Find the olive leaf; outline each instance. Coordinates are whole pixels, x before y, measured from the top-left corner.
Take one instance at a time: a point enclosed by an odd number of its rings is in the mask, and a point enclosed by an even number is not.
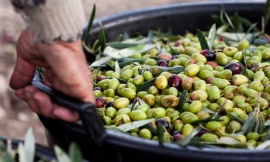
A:
[[[253,132],[256,124],[256,118],[253,118],[250,125],[247,133]]]
[[[30,127],[27,131],[25,139],[24,147],[25,151],[25,155],[26,161],[31,162],[34,160],[35,150],[35,138],[33,134],[33,129],[31,128]]]
[[[160,145],[161,144],[163,143],[164,135],[163,125],[160,123],[158,123],[157,126],[157,134]]]
[[[204,107],[203,106],[202,111],[208,112],[206,113],[212,113],[210,114],[216,113],[208,108]]]
[[[108,43],[107,44],[107,45],[112,47],[115,48],[120,49],[127,48],[131,47],[136,46],[139,44],[137,43],[132,43],[118,42],[110,42]]]
[[[228,111],[227,115],[232,118],[238,121],[239,123],[244,124],[244,121],[240,118],[229,112]]]
[[[3,162],[14,162],[14,161],[11,156],[8,152],[5,145],[4,145],[3,141],[0,141],[0,154],[1,152],[0,161]]]
[[[254,117],[253,118],[253,113],[250,113],[248,118],[245,122],[241,129],[241,134],[246,134],[252,122]]]
[[[208,45],[204,35],[201,30],[197,29],[197,35],[202,49],[208,49],[209,50],[210,49]]]
[[[251,25],[247,31],[244,37],[245,39],[247,34],[248,35],[251,31],[252,30],[257,26],[257,23],[255,23]],[[253,38],[255,35],[255,33],[251,33],[254,35]],[[252,37],[251,36],[251,38],[252,38]]]
[[[268,140],[264,142],[255,148],[255,150],[263,150],[270,147],[270,140]]]
[[[96,9],[96,7],[94,3],[92,10],[92,11],[88,24],[88,26],[87,26],[85,34],[83,38],[83,42],[85,42],[87,40],[90,30],[91,30],[95,15]]]
[[[126,60],[119,63],[120,68],[121,67],[125,67],[123,66],[129,65],[136,62],[140,63],[144,62],[144,59],[140,58],[128,58],[130,59],[126,59]]]
[[[193,137],[199,133],[202,129],[202,128],[199,124],[193,131],[191,134],[180,140],[176,142],[177,144],[181,146],[185,146],[191,141]]]
[[[266,5],[265,3],[264,14],[264,29],[266,27],[269,21],[270,17],[270,0],[267,0]]]
[[[155,118],[153,118],[149,119],[143,120],[131,122],[129,123],[123,124],[117,127],[117,129],[121,130],[122,131],[126,132],[133,129],[138,128],[147,124],[151,122],[155,121]]]
[[[121,73],[121,71],[118,61],[115,61],[115,72],[119,74]]]
[[[155,47],[157,45],[149,44],[151,45],[146,44],[148,45],[139,44],[141,45],[136,46],[123,49],[112,52],[104,51],[104,53],[114,58],[119,58],[128,57],[135,53],[142,53],[147,51]]]
[[[19,161],[22,162],[28,162],[27,159],[24,145],[20,142],[18,147],[18,151],[20,156],[19,157]]]
[[[234,145],[241,144],[241,142],[231,137],[221,137],[215,141],[217,142],[215,143],[221,144],[230,145]]]
[[[69,155],[71,159],[72,162],[82,162],[83,160],[82,155],[80,149],[76,143],[72,142],[69,149]]]
[[[244,30],[242,25],[241,22],[240,18],[237,12],[233,15],[233,16],[231,20],[233,25],[235,28],[235,32],[243,32],[243,30]]]
[[[183,90],[180,97],[180,102],[176,108],[176,110],[180,111],[178,112],[183,112],[183,107],[185,100],[186,94],[187,96],[187,91],[185,90]]]
[[[269,119],[263,124],[266,126],[270,126],[270,119]]]
[[[97,83],[98,75],[101,68],[101,65],[97,70],[96,74],[97,74],[94,80],[94,83]]]
[[[210,121],[223,121],[219,119],[214,119],[211,117],[207,117],[209,118],[193,121],[195,122],[192,122],[189,124],[196,125],[203,123],[206,123]]]
[[[112,59],[111,58],[110,56],[106,56],[108,57],[104,57],[94,62],[90,65],[90,69],[92,67],[98,67],[107,62]]]
[[[127,32],[125,32],[123,36],[123,40],[128,40],[129,38],[129,36]]]
[[[56,155],[58,162],[71,162],[71,159],[69,157],[59,146],[55,145],[54,146],[54,151],[56,154]]]
[[[152,40],[154,36],[152,31],[150,29],[147,36],[148,40],[144,43],[149,44],[153,44],[152,41]]]
[[[257,39],[254,39],[253,44],[256,45],[262,45],[270,43],[267,41],[267,40],[259,38],[255,38]]]
[[[216,24],[213,24],[209,32],[208,37],[208,46],[211,51],[212,49],[215,38],[216,30]]]
[[[184,71],[185,69],[185,68],[181,66],[167,67],[156,66],[156,68],[162,71],[163,72],[164,72],[179,73]]]
[[[122,84],[127,84],[128,82],[127,81],[120,78],[115,78]]]
[[[93,48],[93,51],[95,51],[95,54],[96,52],[100,47],[101,52],[102,51],[105,49],[106,43],[106,38],[105,33],[103,29],[101,22],[99,25],[100,25],[100,33],[97,40],[95,42],[92,48]]]
[[[141,91],[147,91],[154,83],[156,79],[157,78],[154,78],[146,82],[141,85],[137,86],[136,94],[137,93]]]
[[[149,129],[151,133],[155,134],[159,134],[157,133],[157,129],[155,129],[152,125],[148,123],[149,124],[147,124],[141,127]]]

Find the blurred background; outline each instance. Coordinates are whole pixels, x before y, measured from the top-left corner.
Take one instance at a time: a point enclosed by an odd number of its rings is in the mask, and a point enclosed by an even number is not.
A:
[[[33,128],[36,141],[38,143],[46,146],[47,144],[43,125],[40,122],[36,114],[30,111],[27,105],[15,96],[13,90],[9,88],[8,82],[14,66],[16,59],[16,52],[15,48],[17,39],[20,33],[25,26],[24,22],[22,21],[21,16],[14,12],[9,0],[0,0],[0,135],[6,137],[20,139],[24,139],[26,132],[29,127]],[[107,0],[83,0],[84,9],[87,19],[89,18],[93,4],[94,2],[96,5],[96,18],[121,12],[140,8],[144,8],[161,5],[179,3],[192,3],[200,1],[202,2],[207,0],[135,0],[131,1],[121,0],[115,0],[111,1]],[[222,3],[222,0],[214,0],[218,1]],[[262,1],[260,0],[252,0],[255,1]]]

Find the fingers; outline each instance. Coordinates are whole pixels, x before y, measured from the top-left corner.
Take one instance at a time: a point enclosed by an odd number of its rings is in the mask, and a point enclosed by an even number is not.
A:
[[[16,90],[24,87],[28,85],[30,85],[29,84],[33,78],[35,71],[35,66],[29,63],[18,57],[17,60],[16,65],[12,74],[10,81],[10,87]]]
[[[49,117],[55,119],[61,119],[70,122],[75,122],[79,120],[79,115],[76,113],[68,109],[62,107],[52,102],[49,96],[46,94],[40,91],[36,88],[33,86],[27,86],[27,87],[17,90],[15,94],[20,98],[27,102],[31,110],[38,114],[41,114],[47,117]]]

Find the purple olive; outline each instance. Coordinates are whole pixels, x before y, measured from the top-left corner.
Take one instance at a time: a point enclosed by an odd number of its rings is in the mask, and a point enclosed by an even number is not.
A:
[[[99,76],[98,75],[97,80],[98,82],[105,79],[107,77],[103,75]]]
[[[108,102],[106,105],[106,107],[113,107],[114,102]]]
[[[158,120],[157,118],[155,123],[157,126],[158,123],[162,124],[165,128],[166,129],[168,129],[170,126],[167,120],[163,118],[158,118]]]
[[[209,50],[203,50],[199,53],[205,56],[208,62],[209,61],[214,61],[216,57],[215,53]]]
[[[227,64],[225,67],[225,69],[228,69],[232,71],[232,75],[239,74],[241,73],[242,69],[240,64],[234,62]]]
[[[181,87],[181,85],[182,81],[178,75],[174,74],[173,74],[169,76],[168,81],[168,82],[171,87],[176,87],[174,88],[180,89]]]
[[[103,98],[99,97],[97,98],[96,99],[96,108],[100,108],[105,106],[105,102]]]
[[[197,134],[200,136],[206,133],[208,133],[210,132],[204,129],[203,129]]]
[[[178,131],[174,131],[170,134],[173,136],[173,141],[177,141],[185,137]]]
[[[158,60],[158,61],[157,65],[160,66],[164,67],[168,67],[168,63],[164,60]]]

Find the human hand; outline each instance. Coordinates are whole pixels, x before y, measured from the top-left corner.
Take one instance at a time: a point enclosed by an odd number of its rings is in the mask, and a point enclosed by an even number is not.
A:
[[[95,98],[92,89],[92,78],[91,73],[87,65],[86,60],[81,45],[81,41],[80,39],[72,43],[58,41],[53,44],[49,45],[41,43],[36,43],[32,42],[33,35],[28,31],[24,30],[21,34],[17,42],[17,62],[10,80],[10,87],[16,90],[15,95],[27,102],[29,106],[34,112],[56,119],[61,119],[70,122],[76,122],[79,118],[77,113],[67,109],[52,102],[47,94],[43,93],[33,86],[30,85],[31,82],[35,73],[35,67],[38,66],[45,68],[43,83],[72,97],[79,99],[85,102],[90,102],[95,103]]]

